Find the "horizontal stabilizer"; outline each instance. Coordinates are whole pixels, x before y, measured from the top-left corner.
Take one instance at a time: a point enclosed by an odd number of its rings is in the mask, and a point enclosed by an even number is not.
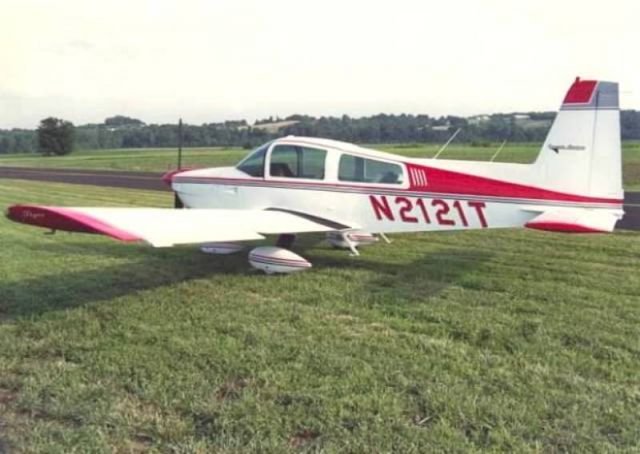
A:
[[[165,247],[180,244],[194,244],[216,242],[247,241],[263,239],[265,235],[325,232],[345,228],[353,228],[332,221],[302,213],[274,209],[264,210],[202,209],[114,208],[88,208],[54,207],[27,205],[14,205],[8,209],[7,217],[13,221],[57,230],[101,234],[123,241],[145,241],[156,247]]]
[[[617,221],[623,216],[623,210],[599,210],[580,208],[568,208],[566,209],[557,209],[544,212],[525,224],[525,227],[534,229],[560,232],[575,233],[599,233],[612,232]]]

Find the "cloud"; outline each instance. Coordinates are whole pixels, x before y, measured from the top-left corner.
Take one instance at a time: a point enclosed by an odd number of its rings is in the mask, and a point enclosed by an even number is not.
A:
[[[636,56],[640,30],[635,23],[640,14],[640,2],[610,0],[608,8],[585,8],[581,0],[544,0],[515,2],[504,0],[432,2],[421,0],[375,1],[348,1],[329,0],[304,5],[292,0],[223,0],[217,1],[113,0],[107,8],[96,8],[94,3],[76,0],[57,3],[55,9],[45,0],[10,0],[2,15],[10,20],[0,30],[0,90],[20,97],[9,108],[0,104],[0,125],[33,125],[46,110],[66,112],[80,122],[93,120],[104,112],[138,116],[148,121],[173,121],[178,113],[194,122],[215,121],[238,116],[286,115],[293,112],[358,115],[381,112],[423,112],[431,114],[469,114],[510,110],[555,109],[566,87],[576,75],[621,81],[624,107],[638,107],[640,61]]]
[[[80,39],[76,39],[71,41],[67,43],[67,47],[74,50],[81,51],[90,51],[94,49],[95,49],[95,45],[92,43],[88,41]]]

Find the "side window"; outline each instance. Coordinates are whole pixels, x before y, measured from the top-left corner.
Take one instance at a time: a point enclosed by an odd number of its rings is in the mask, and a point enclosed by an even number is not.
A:
[[[276,145],[271,153],[270,164],[270,176],[292,178],[317,179],[324,179],[325,171],[326,150],[324,150],[294,145]]]
[[[251,176],[258,177],[264,177],[264,164],[266,153],[268,149],[270,144],[268,143],[257,149],[251,153],[243,160],[238,164],[236,168],[246,173]]]
[[[403,180],[403,174],[402,167],[397,164],[344,154],[340,158],[339,164],[338,179],[341,181],[392,184],[402,184]]]

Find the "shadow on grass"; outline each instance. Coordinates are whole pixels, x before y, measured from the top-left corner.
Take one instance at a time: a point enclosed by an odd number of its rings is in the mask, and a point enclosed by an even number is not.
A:
[[[131,258],[134,262],[80,271],[66,272],[11,282],[0,283],[0,321],[35,316],[51,311],[73,308],[128,295],[141,291],[173,286],[195,280],[215,276],[247,276],[260,273],[250,268],[245,253],[228,256],[214,256],[200,253],[196,248],[154,249],[143,247],[133,249],[129,246],[122,246],[105,243],[77,243],[53,244],[44,245],[39,249],[61,254],[100,255],[115,258]],[[335,255],[313,257],[313,252],[308,256],[317,270],[330,269],[346,269],[372,271],[375,277],[366,277],[362,283],[362,299],[390,295],[408,302],[437,294],[449,285],[457,283],[468,273],[476,269],[490,257],[489,253],[473,252],[450,247],[435,251],[431,251],[413,262],[401,264],[369,259],[365,257],[353,258],[343,251],[335,251]],[[263,279],[275,279],[265,275]]]
[[[128,295],[141,291],[178,284],[214,275],[249,274],[246,257],[237,256],[221,258],[203,254],[192,248],[181,248],[169,250],[156,250],[149,248],[132,248],[127,246],[104,244],[73,243],[70,248],[68,244],[61,244],[57,252],[61,254],[70,253],[81,255],[101,255],[116,258],[131,259],[132,262],[106,266],[82,271],[61,272],[18,281],[0,283],[0,321],[37,315],[50,311],[71,308]],[[46,249],[50,252],[56,250],[55,245],[47,245]]]
[[[366,249],[363,256],[354,259],[344,253],[329,257],[313,260],[315,268],[341,268],[373,271],[376,275],[359,283],[361,287],[362,299],[366,301],[378,297],[384,298],[391,297],[395,304],[413,304],[417,302],[422,302],[427,298],[438,294],[451,285],[462,285],[467,276],[481,267],[494,255],[488,251],[473,251],[453,246],[444,246],[435,250],[425,251],[424,255],[411,262],[400,264],[382,259],[372,260],[366,256]],[[394,247],[392,246],[380,245],[379,247]]]

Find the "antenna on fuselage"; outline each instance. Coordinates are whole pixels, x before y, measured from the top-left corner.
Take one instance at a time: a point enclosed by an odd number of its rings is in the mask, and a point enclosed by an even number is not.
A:
[[[437,159],[439,155],[443,152],[454,139],[458,134],[461,130],[461,128],[458,128],[447,141],[438,151],[433,157],[432,159]]]
[[[506,138],[502,143],[498,149],[491,158],[489,162],[493,162],[499,154],[503,149],[507,142]]]

